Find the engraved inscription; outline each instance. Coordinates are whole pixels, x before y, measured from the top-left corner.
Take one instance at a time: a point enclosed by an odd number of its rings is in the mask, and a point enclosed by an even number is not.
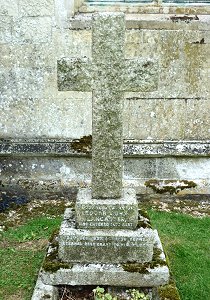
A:
[[[79,224],[80,227],[85,228],[129,228],[127,229],[135,227],[134,226],[132,222],[128,222],[128,221],[135,210],[135,206],[121,206],[117,205],[109,206],[103,205],[98,209],[94,210],[93,208],[88,205],[83,205],[82,210],[77,212],[78,216]]]
[[[131,247],[142,248],[143,242],[141,237],[113,237],[111,238],[107,236],[77,236],[77,237],[72,235],[68,237],[68,243],[67,241],[68,246],[81,246],[100,247],[104,247],[108,248],[109,247],[116,248],[121,247],[119,248],[126,247]]]

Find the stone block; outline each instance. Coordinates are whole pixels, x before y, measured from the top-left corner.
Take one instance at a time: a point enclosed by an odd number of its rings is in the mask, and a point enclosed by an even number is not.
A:
[[[147,178],[154,178],[156,177],[157,169],[157,164],[156,159],[152,158],[143,158],[143,157],[139,159],[131,158],[127,158],[124,162],[124,177],[126,180],[130,180],[140,178],[144,179]]]
[[[134,59],[130,59],[125,61],[125,79],[122,84],[123,87],[125,91],[146,91],[157,90],[158,86],[158,81],[159,77],[158,70],[158,64],[155,62],[151,60]]]
[[[77,198],[75,209],[76,209],[76,224],[77,228],[96,229],[108,228],[109,229],[134,229],[137,227],[138,219],[138,204],[136,198],[135,190],[129,189],[124,189],[122,198],[118,199],[109,199],[105,200],[101,199],[92,199],[90,189],[80,189],[78,193]]]
[[[18,0],[0,0],[0,14],[2,19],[2,15],[9,16],[16,16],[14,17],[18,16]]]
[[[156,178],[161,179],[167,179],[165,178],[174,179],[180,179],[179,173],[177,171],[177,159],[173,157],[165,157],[163,158],[158,158],[156,159],[157,165],[157,171]]]
[[[79,158],[72,157],[64,158],[50,158],[45,156],[37,158],[32,153],[31,157],[27,155],[27,157],[23,158],[17,157],[12,159],[10,158],[1,158],[0,163],[1,176],[5,178],[9,178],[14,170],[16,175],[17,180],[21,178],[29,179],[34,180],[40,180],[43,184],[43,178],[46,178],[47,181],[50,180],[57,182],[62,182],[61,186],[69,185],[70,180],[70,186],[73,186],[85,184],[84,182],[90,182],[91,176],[91,162],[86,159],[81,157]],[[35,148],[35,145],[32,146]]]
[[[156,230],[153,231],[154,241],[154,246],[159,254],[157,258],[159,262],[162,261],[162,264],[156,263],[152,265],[142,264],[138,266],[144,268],[144,271],[135,270],[131,271],[126,271],[122,264],[112,263],[105,264],[101,263],[81,264],[83,263],[74,264],[68,269],[61,268],[55,272],[47,272],[43,270],[40,272],[40,276],[45,284],[56,285],[104,285],[117,286],[140,287],[154,287],[167,284],[169,279],[169,270],[166,264],[165,260],[165,256],[163,252],[162,246]]]
[[[210,99],[190,99],[186,100],[186,120],[185,139],[187,140],[194,139],[196,140],[209,139],[210,129]]]
[[[69,218],[62,223],[59,235],[59,259],[65,262],[95,263],[120,263],[129,261],[132,262],[147,262],[152,261],[154,241],[155,238],[153,229],[141,228],[134,230],[94,229],[76,229],[73,215],[69,214]]]
[[[56,287],[52,285],[47,285],[43,283],[40,274],[37,280],[31,300],[41,300],[45,299],[52,300],[58,300],[59,295],[58,291],[58,287]]]
[[[186,118],[186,104],[184,99],[157,99],[153,98],[149,99],[133,98],[134,99],[126,100],[129,108],[124,113],[124,122],[128,123],[128,132],[125,132],[126,137],[134,139],[168,140],[172,139],[177,140],[184,138]]]
[[[15,20],[14,25],[13,31],[14,33],[13,37],[15,42],[18,43],[35,43],[33,44],[47,43],[51,41],[52,35],[51,30],[52,32],[52,21],[51,17],[23,17]]]
[[[14,59],[12,55],[11,46],[8,44],[0,44],[0,54],[1,52],[0,60],[0,64],[1,70],[3,70],[5,71],[12,68],[14,65]]]
[[[12,21],[11,17],[5,16],[0,16],[0,43],[2,44],[11,42],[12,38]]]
[[[48,138],[53,138],[58,135],[61,138],[78,138],[78,137],[91,134],[91,98],[84,100],[77,99],[71,97],[60,99],[60,98],[52,100],[52,98],[35,98],[41,96],[43,85],[35,78],[29,76],[31,76],[30,72],[24,72],[24,74],[28,74],[30,82],[26,82],[23,77],[23,82],[18,82],[18,94],[19,98],[17,100],[17,83],[15,74],[11,72],[0,74],[0,98],[2,102],[0,113],[0,122],[2,127],[1,136],[8,136],[30,138],[48,136]],[[29,99],[23,99],[24,91],[29,94]],[[36,89],[36,81],[39,88],[40,89]],[[33,92],[34,94],[34,98],[30,98]],[[41,76],[41,72],[36,72]],[[66,115],[62,114],[65,110]],[[25,90],[27,86],[29,90]],[[14,123],[14,115],[16,121]],[[71,176],[75,176],[74,172]],[[81,113],[75,113],[79,111]]]
[[[0,71],[0,91],[1,109],[1,113],[5,115],[5,111],[2,109],[9,106],[10,102],[14,99],[14,95],[16,95],[17,88],[16,87],[16,77],[14,71],[8,68],[2,68]],[[0,120],[3,121],[3,120],[4,119]]]
[[[166,99],[155,99],[155,108],[153,112],[151,112],[151,134],[152,138],[158,140],[158,139],[163,140],[184,140],[185,124],[186,119],[185,114],[186,108],[184,99]]]
[[[66,29],[62,28],[62,30],[56,28],[56,29],[57,30],[53,29],[52,34],[52,39],[54,46],[55,44],[56,51],[56,55],[57,59],[59,59],[63,57],[69,58],[70,57],[76,57],[74,58],[80,57],[80,58],[84,57],[91,58],[91,42],[92,34],[90,30],[76,30]]]
[[[29,98],[27,99],[34,98],[40,98],[43,96],[44,86],[44,76],[45,70],[40,68],[17,68],[13,71],[15,72],[16,82],[16,88],[17,88],[16,92],[16,96],[20,99],[20,98],[24,99]]]
[[[19,1],[19,5],[20,15],[23,16],[34,16],[32,17],[39,16],[50,16],[54,14],[54,1],[52,0],[33,0],[29,1],[25,0],[21,0]]]
[[[43,96],[44,84],[44,76],[46,72],[44,69],[32,68],[16,68],[10,69],[6,68],[0,72],[0,80],[1,84],[0,89],[1,93],[0,97],[5,97],[5,103],[10,102],[10,98],[19,101],[22,99],[26,99],[31,104],[34,102],[30,100],[32,99],[39,98]],[[16,103],[16,110],[17,108],[17,102]],[[32,107],[26,109],[32,109]]]
[[[54,273],[48,273],[42,272],[41,275],[42,280],[47,284],[60,285],[107,285],[116,286],[139,287],[150,287],[164,285],[168,283],[169,275],[169,271],[167,266],[160,266],[153,269],[149,269],[148,273],[128,272],[124,271],[120,265],[104,264],[79,264],[73,266],[72,269],[61,269]]]
[[[47,48],[45,44],[19,44],[12,47],[11,51],[15,61],[15,65],[18,67],[31,68],[40,68],[45,70],[45,72],[54,68],[53,73],[55,72],[56,65],[55,56],[55,52],[54,45],[50,42],[47,46]]]
[[[195,180],[201,179],[210,178],[210,162],[209,158],[206,158],[202,157],[204,158],[199,158],[195,159],[191,158],[177,158],[176,161],[176,169],[180,177],[180,179]],[[202,182],[201,185],[202,187]]]

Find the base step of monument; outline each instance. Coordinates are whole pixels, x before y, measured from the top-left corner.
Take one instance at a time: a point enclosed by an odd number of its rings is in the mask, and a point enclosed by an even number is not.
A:
[[[168,266],[159,266],[152,269],[148,269],[146,273],[132,272],[128,272],[124,270],[122,266],[118,265],[96,264],[92,264],[84,265],[80,264],[76,264],[70,269],[60,269],[54,273],[45,272],[43,269],[41,272],[41,278],[44,283],[48,285],[111,285],[115,286],[140,287],[153,287],[163,285],[168,283],[169,275]]]
[[[117,286],[140,287],[155,287],[167,284],[169,279],[169,270],[166,262],[165,257],[157,231],[154,230],[155,241],[154,246],[154,253],[152,261],[148,263],[130,263],[126,262],[121,264],[110,264],[92,263],[88,264],[76,263],[68,264],[55,257],[52,253],[57,253],[57,249],[50,247],[43,265],[43,269],[39,272],[44,284],[51,285],[102,285]],[[49,260],[50,257],[53,257],[52,261]]]

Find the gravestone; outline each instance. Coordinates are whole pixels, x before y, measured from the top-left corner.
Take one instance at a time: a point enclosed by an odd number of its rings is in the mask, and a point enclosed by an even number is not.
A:
[[[43,271],[42,278],[46,284],[93,285],[101,284],[106,285],[133,286],[156,286],[167,283],[169,275],[167,266],[159,266],[150,270],[145,274],[138,271],[128,272],[122,266],[127,263],[147,264],[151,262],[154,257],[154,248],[161,250],[161,245],[156,231],[149,228],[143,228],[139,226],[139,213],[135,190],[122,187],[123,160],[123,146],[122,127],[123,95],[125,91],[150,91],[156,89],[158,84],[158,75],[157,64],[150,60],[135,59],[129,60],[124,58],[125,20],[123,14],[104,13],[94,15],[92,21],[92,59],[82,58],[61,59],[58,63],[58,87],[60,91],[72,90],[77,91],[92,91],[93,101],[93,116],[92,171],[92,189],[80,189],[77,196],[75,211],[67,208],[59,235],[58,257],[60,261],[71,264],[70,269],[61,269],[51,275]]]

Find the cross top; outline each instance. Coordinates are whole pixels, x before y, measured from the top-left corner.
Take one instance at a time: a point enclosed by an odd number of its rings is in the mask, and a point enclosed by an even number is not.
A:
[[[84,58],[79,58],[61,59],[58,63],[58,89],[61,91],[92,91],[93,99],[92,133],[93,137],[92,150],[92,197],[98,199],[107,199],[120,198],[122,194],[123,149],[123,121],[122,117],[124,92],[131,92],[150,91],[157,88],[157,65],[152,60],[132,59],[125,59],[124,54],[125,32],[125,21],[124,14],[120,13],[100,13],[93,15],[92,21],[92,59]]]

